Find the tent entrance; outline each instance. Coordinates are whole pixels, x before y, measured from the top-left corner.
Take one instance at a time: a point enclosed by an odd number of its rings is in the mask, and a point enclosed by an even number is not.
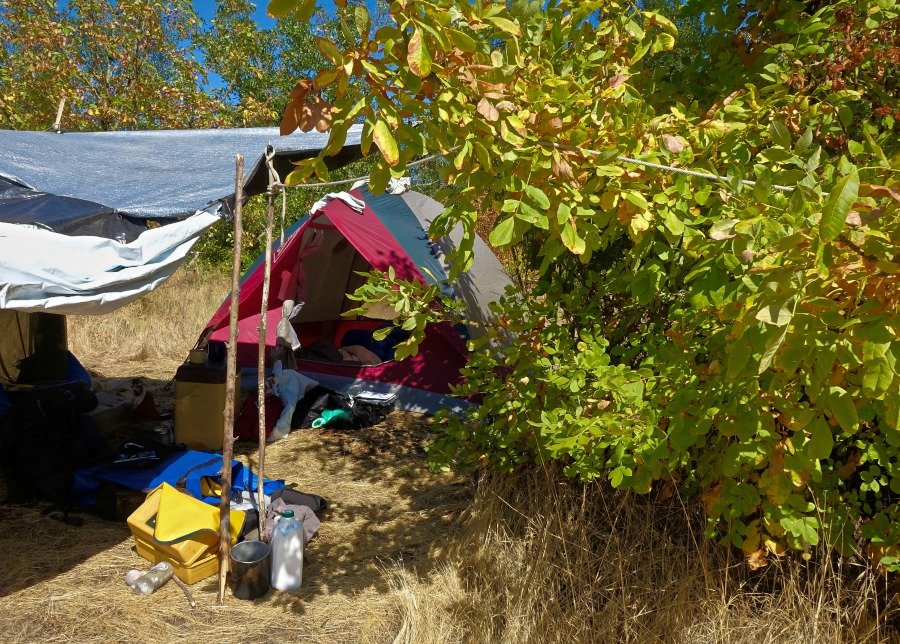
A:
[[[374,270],[372,265],[334,224],[325,216],[320,216],[308,224],[302,234],[296,267],[293,271],[283,271],[277,292],[279,300],[292,299],[296,302],[305,302],[303,309],[293,321],[295,325],[313,322],[336,322],[342,319],[342,314],[360,305],[347,297],[365,283],[365,277],[359,274]],[[385,321],[394,319],[396,312],[385,304],[370,307],[364,318]]]

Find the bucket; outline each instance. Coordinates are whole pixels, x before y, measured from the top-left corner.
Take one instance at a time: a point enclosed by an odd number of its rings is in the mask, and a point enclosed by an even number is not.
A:
[[[230,562],[230,587],[235,598],[252,600],[263,596],[270,590],[270,547],[265,542],[254,540],[249,540],[237,544],[231,549]]]

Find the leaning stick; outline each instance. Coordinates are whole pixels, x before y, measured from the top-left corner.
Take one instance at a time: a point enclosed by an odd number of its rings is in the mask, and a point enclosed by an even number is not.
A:
[[[64,96],[59,103],[55,121],[53,127],[53,131],[60,134],[61,126],[61,121],[66,100]]]
[[[177,577],[173,575],[172,579],[179,587],[182,591],[188,601],[191,608],[196,608],[196,603],[190,590],[188,586]]]
[[[270,158],[269,163],[269,176],[267,221],[265,235],[265,262],[259,330],[258,351],[258,412],[259,434],[258,461],[258,523],[260,540],[264,540],[263,536],[265,531],[266,511],[264,489],[264,471],[266,440],[265,383],[265,367],[266,333],[270,281],[272,258],[272,232],[274,213],[274,194],[276,181]]]
[[[231,485],[231,466],[233,455],[236,365],[240,266],[242,238],[242,209],[244,170],[244,157],[236,154],[235,159],[236,166],[234,208],[234,231],[232,284],[226,378],[226,396],[224,418],[221,481],[220,516],[219,583],[218,604],[224,604],[225,585],[231,546],[230,515]]]

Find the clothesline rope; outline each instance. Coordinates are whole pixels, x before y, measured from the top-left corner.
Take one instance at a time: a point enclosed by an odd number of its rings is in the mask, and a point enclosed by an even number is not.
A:
[[[716,181],[727,182],[729,178],[711,173],[704,172],[642,160],[625,156],[616,156],[615,160],[622,162],[668,172]],[[270,185],[270,189],[299,188],[316,188],[333,187],[368,180],[371,176],[365,175],[357,178],[320,182],[286,185],[280,182]],[[570,146],[549,142],[541,143],[563,150],[578,151],[591,156],[600,156],[607,153],[595,150]],[[406,170],[429,162],[439,157],[448,155],[458,149],[459,145],[445,153],[436,153],[406,164]],[[773,184],[771,188],[782,191],[794,190],[792,186]],[[741,185],[755,186],[757,182],[753,180],[740,180]]]
[[[370,179],[370,175],[365,175],[359,177],[325,182],[321,182],[287,185],[279,182],[269,187],[274,188],[281,189],[288,188],[315,188],[332,187],[341,185],[350,184]],[[405,165],[405,169],[413,168],[431,161],[446,154],[442,153],[436,153],[411,162]],[[449,155],[455,148],[445,153]]]

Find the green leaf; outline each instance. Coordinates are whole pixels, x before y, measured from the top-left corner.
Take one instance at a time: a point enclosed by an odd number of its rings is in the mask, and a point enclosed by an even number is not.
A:
[[[315,84],[317,88],[325,88],[334,82],[338,77],[342,73],[340,69],[324,69],[319,71],[315,79]]]
[[[761,357],[760,363],[758,367],[758,374],[761,374],[767,370],[772,364],[775,354],[782,344],[787,334],[788,327],[785,327],[781,333],[773,337],[767,345],[765,350]]]
[[[380,119],[376,124],[373,131],[373,140],[387,163],[393,166],[399,162],[399,152],[397,143],[386,122]]]
[[[312,13],[316,4],[315,0],[270,0],[267,6],[266,11],[267,15],[273,18],[278,19],[283,18],[295,11],[298,13],[301,21],[308,20]]]
[[[734,226],[740,221],[736,219],[724,219],[715,222],[711,227],[709,233],[710,238],[719,241],[730,239],[737,235],[733,231]]]
[[[785,125],[779,121],[772,121],[769,126],[769,133],[773,141],[784,148],[789,150],[791,147],[791,136]]]
[[[825,202],[821,219],[819,225],[819,237],[824,241],[830,241],[836,238],[844,227],[846,218],[858,195],[859,185],[858,172],[854,171],[841,179],[831,192]]]
[[[863,366],[864,370],[863,381],[864,392],[868,395],[874,397],[888,390],[894,378],[894,371],[895,365],[890,343],[880,343],[865,341],[863,345]]]
[[[369,13],[364,5],[360,4],[354,8],[354,19],[357,30],[364,39],[368,36],[371,24]]]
[[[673,235],[678,236],[682,235],[685,230],[685,224],[674,214],[668,210],[662,210],[660,214],[664,225]]]
[[[569,220],[563,226],[561,238],[565,246],[573,253],[577,255],[581,255],[585,252],[586,246],[585,241],[579,237],[575,228]]]
[[[316,0],[302,0],[296,10],[296,18],[300,23],[309,21],[316,8]]]
[[[787,307],[776,305],[771,305],[763,308],[756,314],[756,319],[770,325],[781,327],[789,323],[792,317],[791,311]]]
[[[422,36],[422,31],[416,27],[413,33],[408,45],[407,61],[411,71],[417,76],[424,78],[431,74],[432,60]]]
[[[816,418],[810,425],[808,429],[810,434],[809,440],[806,445],[806,452],[809,457],[815,459],[824,459],[829,457],[832,451],[834,444],[834,440],[831,428],[822,418]]]
[[[841,124],[845,129],[850,127],[853,121],[854,116],[852,108],[845,104],[838,107],[838,114],[839,120]]]
[[[610,472],[609,479],[613,487],[618,488],[621,486],[625,477],[631,476],[632,472],[630,468],[620,465],[615,468]]]
[[[544,210],[549,209],[550,205],[549,199],[543,191],[537,187],[526,184],[525,183],[524,188],[525,193],[535,205]]]
[[[509,217],[499,222],[489,234],[489,241],[494,246],[503,246],[509,244],[513,237],[515,222],[515,217]]]
[[[794,150],[797,154],[801,154],[807,150],[812,143],[813,137],[813,132],[811,128],[808,128],[803,134],[798,141],[795,146]]]
[[[467,34],[457,29],[448,29],[447,32],[452,43],[455,47],[466,53],[470,53],[475,51],[477,47],[477,41]]]
[[[323,55],[332,63],[336,65],[341,63],[342,59],[342,55],[338,47],[329,39],[322,37],[316,37],[316,42],[317,46]]]
[[[852,397],[847,391],[840,387],[834,386],[829,388],[828,404],[833,416],[844,430],[849,434],[853,434],[858,430],[859,422],[857,412]]]
[[[522,35],[520,28],[511,20],[497,16],[488,16],[486,21],[494,25],[500,30],[517,37]]]

